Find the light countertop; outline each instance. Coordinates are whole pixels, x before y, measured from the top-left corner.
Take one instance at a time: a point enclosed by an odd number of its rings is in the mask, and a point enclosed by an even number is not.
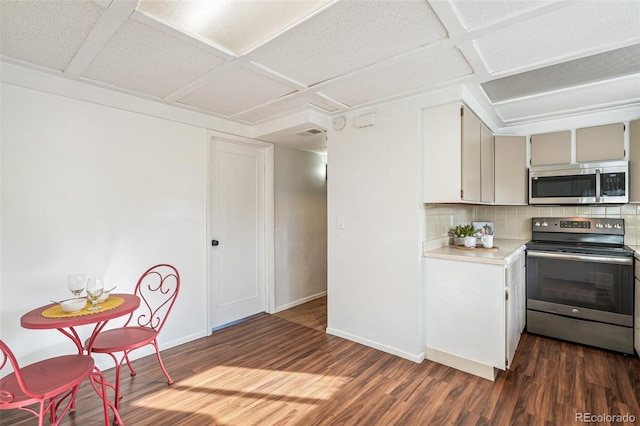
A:
[[[424,251],[423,254],[424,257],[482,263],[501,265],[509,265],[520,253],[526,249],[525,244],[530,240],[510,239],[494,239],[494,248],[499,248],[496,250],[489,250],[480,248],[472,249],[461,249],[451,245]]]

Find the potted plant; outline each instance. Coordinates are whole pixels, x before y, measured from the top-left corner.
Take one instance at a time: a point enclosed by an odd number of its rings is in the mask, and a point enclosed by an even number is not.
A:
[[[471,223],[466,225],[458,225],[455,227],[450,229],[449,233],[454,239],[454,245],[463,245],[469,247],[475,247],[475,235],[476,231],[474,226]]]

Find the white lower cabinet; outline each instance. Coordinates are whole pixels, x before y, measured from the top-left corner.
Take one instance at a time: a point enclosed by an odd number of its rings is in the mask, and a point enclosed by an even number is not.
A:
[[[636,353],[640,355],[640,258],[636,257],[635,259],[634,272],[635,280],[634,278],[635,286],[634,314],[634,345]]]
[[[498,369],[505,370],[511,363],[523,329],[525,316],[524,252],[508,265],[472,262],[435,258],[426,258],[426,358],[494,381]]]
[[[507,267],[506,272],[506,312],[507,333],[506,344],[507,366],[511,365],[518,344],[525,325],[526,312],[525,277],[524,269],[525,261],[525,255],[523,251],[516,260]]]

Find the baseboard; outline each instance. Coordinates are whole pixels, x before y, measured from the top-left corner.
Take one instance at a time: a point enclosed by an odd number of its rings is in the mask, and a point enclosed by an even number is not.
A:
[[[358,336],[335,329],[328,327],[326,330],[327,334],[343,338],[387,353],[406,359],[420,364],[424,359],[424,353],[415,354],[404,351],[394,347],[390,346]]]
[[[277,313],[311,301],[319,298],[327,296],[327,291],[322,291],[324,292],[317,293],[313,295],[305,297],[289,303],[276,307],[274,313]]]
[[[435,349],[427,347],[426,350],[426,359],[432,361],[481,377],[489,380],[494,381],[498,370],[492,366],[486,365]]]

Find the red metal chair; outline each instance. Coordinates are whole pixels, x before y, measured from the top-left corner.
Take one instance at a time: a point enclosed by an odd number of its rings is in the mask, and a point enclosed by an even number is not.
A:
[[[158,362],[169,384],[173,383],[161,359],[157,338],[174,304],[180,288],[180,276],[175,267],[167,264],[159,264],[146,270],[138,281],[134,292],[141,300],[140,308],[129,316],[124,326],[100,332],[93,342],[86,341],[85,346],[88,352],[108,354],[114,360],[116,367],[115,390],[115,407],[119,408],[120,392],[120,376],[122,364],[125,359],[133,377],[136,373],[129,359],[129,353],[134,350],[151,344],[155,349]],[[124,353],[119,361],[114,353]]]
[[[66,413],[71,409],[80,386],[85,379],[90,378],[92,385],[103,401],[103,405],[105,425],[110,425],[104,377],[95,366],[93,358],[88,355],[68,355],[56,357],[37,362],[21,368],[12,352],[4,342],[0,339],[0,348],[2,352],[2,361],[0,365],[0,371],[11,366],[13,371],[0,380],[0,410],[21,409],[32,413],[38,416],[38,426],[44,425],[45,418],[48,414],[51,425],[58,425]],[[118,412],[114,411],[117,423],[122,424]],[[38,410],[29,407],[38,404]],[[96,386],[101,386],[101,392]]]

